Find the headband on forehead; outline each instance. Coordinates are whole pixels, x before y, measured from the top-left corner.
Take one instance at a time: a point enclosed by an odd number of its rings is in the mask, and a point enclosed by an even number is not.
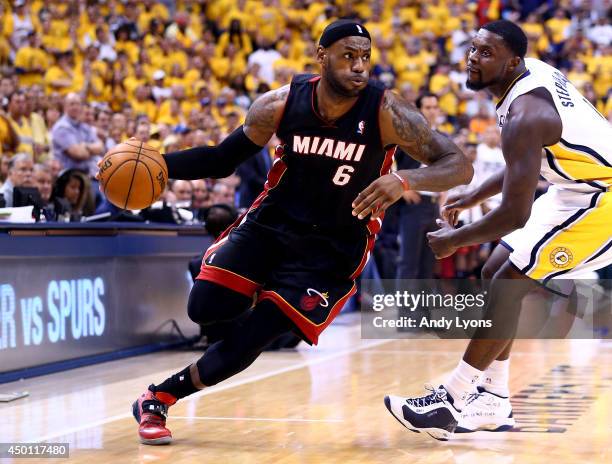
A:
[[[358,36],[365,37],[370,40],[371,40],[370,34],[364,26],[356,22],[349,20],[338,20],[327,26],[324,30],[319,41],[319,45],[326,48],[328,47],[340,39],[351,36]]]

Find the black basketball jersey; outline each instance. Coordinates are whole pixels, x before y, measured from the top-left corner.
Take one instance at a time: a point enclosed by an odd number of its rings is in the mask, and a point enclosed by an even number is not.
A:
[[[349,111],[331,124],[325,121],[318,113],[316,107],[316,87],[320,76],[301,74],[293,78],[283,115],[276,133],[282,144],[282,154],[275,162],[269,174],[266,189],[256,201],[249,216],[261,224],[276,228],[288,227],[309,230],[318,230],[324,233],[334,235],[377,233],[382,221],[360,220],[352,216],[352,203],[358,194],[373,181],[390,170],[394,149],[385,150],[382,144],[378,118],[384,90],[384,86],[372,82],[368,84]]]

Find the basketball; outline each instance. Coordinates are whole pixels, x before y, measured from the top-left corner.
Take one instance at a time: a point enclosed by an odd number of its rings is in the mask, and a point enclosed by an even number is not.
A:
[[[123,209],[136,210],[146,208],[156,201],[164,190],[168,179],[168,170],[163,156],[154,148],[135,139],[131,139],[123,143],[117,145],[107,152],[100,164],[99,179],[103,193],[113,205]]]

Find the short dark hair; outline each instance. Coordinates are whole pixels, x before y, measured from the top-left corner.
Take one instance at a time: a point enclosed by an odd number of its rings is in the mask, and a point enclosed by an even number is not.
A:
[[[436,98],[437,102],[439,99],[437,95],[431,92],[422,92],[418,97],[415,102],[416,107],[420,110],[422,107],[423,99],[428,98],[432,98],[430,97]]]
[[[514,53],[522,59],[525,57],[527,51],[528,41],[527,37],[522,29],[516,24],[507,20],[498,20],[485,24],[482,28],[499,36],[503,39],[507,47]]]

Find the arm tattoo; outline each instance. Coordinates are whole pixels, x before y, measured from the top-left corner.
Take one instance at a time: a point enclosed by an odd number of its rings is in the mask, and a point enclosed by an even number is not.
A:
[[[444,191],[457,185],[470,183],[473,173],[472,166],[451,139],[431,129],[422,114],[414,107],[390,92],[385,92],[383,107],[384,115],[381,119],[383,126],[385,144],[395,144],[413,158],[429,166],[424,169],[416,169],[403,171],[407,177],[411,188],[415,190],[438,191]]]
[[[245,122],[245,126],[255,129],[255,130],[270,131],[270,137],[276,128],[278,121],[276,119],[279,107],[283,105],[289,92],[289,86],[285,86],[274,91],[266,93],[256,100],[248,111]]]
[[[440,150],[446,151],[439,143],[435,133],[430,129],[426,120],[420,112],[413,106],[398,98],[390,92],[386,92],[384,99],[383,109],[387,111],[391,118],[394,130],[398,139],[396,142],[399,146],[416,159],[426,164],[429,164],[439,157]]]

